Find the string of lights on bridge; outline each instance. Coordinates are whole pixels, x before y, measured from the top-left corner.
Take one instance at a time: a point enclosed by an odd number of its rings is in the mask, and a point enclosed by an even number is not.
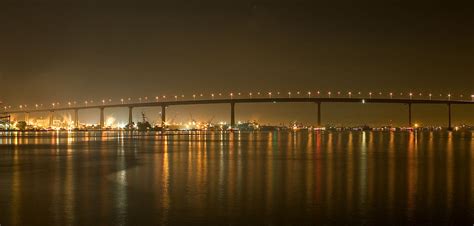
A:
[[[290,98],[332,98],[341,97],[350,98],[354,97],[361,98],[375,98],[388,97],[393,98],[420,99],[423,97],[427,96],[429,100],[454,100],[457,98],[456,100],[468,100],[465,98],[470,97],[470,100],[474,102],[474,94],[468,95],[461,94],[455,95],[450,93],[436,95],[432,93],[424,94],[425,93],[402,92],[398,93],[392,92],[343,92],[339,91],[335,92],[331,91],[319,91],[313,92],[309,91],[303,92],[299,91],[293,92],[289,91],[287,92],[247,92],[211,93],[206,95],[202,93],[189,95],[163,95],[150,98],[148,96],[135,98],[121,98],[115,103],[139,103],[157,101],[155,102],[165,101],[194,100],[210,98],[211,99],[228,98],[232,99],[237,98]],[[61,106],[65,106],[71,107],[76,106],[97,106],[114,103],[111,98],[108,98],[97,101],[92,100],[78,101],[69,101],[64,105],[59,102],[55,102],[46,105],[42,104],[33,104],[35,105],[22,104],[17,107],[10,105],[3,107],[5,111],[13,109],[25,110],[30,109],[53,108]]]

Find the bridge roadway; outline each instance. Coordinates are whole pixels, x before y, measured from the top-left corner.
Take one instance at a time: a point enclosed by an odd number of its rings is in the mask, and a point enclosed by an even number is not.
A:
[[[132,116],[133,112],[133,108],[146,107],[162,107],[162,126],[165,127],[166,117],[166,108],[170,106],[187,105],[218,104],[231,104],[231,126],[235,127],[235,104],[254,103],[313,103],[317,104],[317,120],[318,126],[321,126],[321,107],[322,103],[359,103],[396,104],[404,104],[408,106],[408,126],[412,127],[412,112],[411,108],[412,104],[440,104],[448,106],[448,128],[451,129],[451,105],[458,104],[474,104],[474,101],[458,100],[437,100],[409,99],[383,98],[341,98],[337,97],[331,98],[315,98],[307,97],[285,98],[280,97],[276,98],[246,98],[224,99],[190,100],[163,101],[136,103],[109,104],[82,106],[72,106],[56,108],[26,109],[11,111],[4,111],[3,114],[25,114],[25,120],[28,120],[29,113],[38,112],[50,112],[49,121],[51,127],[53,120],[53,113],[59,111],[68,111],[73,110],[75,113],[74,118],[75,126],[79,127],[79,118],[78,111],[88,109],[100,109],[100,124],[101,128],[104,128],[104,108],[129,108],[129,124],[133,122]]]

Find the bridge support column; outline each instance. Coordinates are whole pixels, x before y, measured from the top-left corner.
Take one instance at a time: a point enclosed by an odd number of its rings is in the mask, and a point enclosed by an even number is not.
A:
[[[231,128],[234,128],[235,126],[235,104],[233,101],[231,104]]]
[[[74,126],[75,128],[79,128],[79,120],[78,109],[75,109],[74,112]]]
[[[409,127],[412,127],[412,104],[410,103],[408,103],[408,115]]]
[[[167,106],[163,105],[160,107],[162,108],[161,113],[161,119],[162,121],[161,123],[163,130],[166,126],[166,107]]]
[[[317,102],[317,126],[320,127],[321,127],[321,102]]]
[[[104,129],[105,125],[104,110],[104,108],[100,108],[100,128],[103,129]]]
[[[132,127],[133,119],[133,107],[130,106],[129,109],[128,125],[130,127]]]
[[[52,127],[53,125],[53,117],[54,111],[50,111],[49,114],[48,119],[49,117],[49,127]]]
[[[452,130],[453,128],[452,129],[451,116],[451,104],[448,104],[448,130]]]

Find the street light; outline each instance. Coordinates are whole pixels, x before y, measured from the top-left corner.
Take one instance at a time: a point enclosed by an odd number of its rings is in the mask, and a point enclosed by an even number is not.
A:
[[[250,91],[249,96],[249,98],[252,99],[252,95],[253,95]]]
[[[307,94],[308,94],[308,98],[312,97],[311,96],[311,92],[308,91]]]
[[[179,100],[178,99],[178,96],[177,95],[173,96],[175,97],[175,101]]]
[[[471,96],[471,101],[474,101],[474,94],[472,95]]]
[[[213,94],[212,92],[211,97],[214,101],[214,93]]]
[[[233,98],[233,93],[230,93],[230,96],[232,100]]]
[[[429,100],[432,100],[432,95],[433,94],[429,93]]]
[[[448,94],[448,100],[451,100],[451,94]]]
[[[121,104],[125,103],[124,102],[124,99],[122,97],[121,99]]]
[[[273,97],[272,96],[272,92],[268,92],[269,98]]]
[[[288,97],[291,98],[291,92],[288,92]]]
[[[413,95],[413,93],[409,93],[410,99],[412,99]]]
[[[390,99],[393,99],[393,93],[391,91],[390,93],[389,96],[390,94]]]
[[[369,98],[372,98],[372,92],[369,92]]]
[[[193,100],[197,99],[196,98],[196,95],[195,94],[191,95],[193,96]]]
[[[352,92],[348,92],[349,98],[352,98]]]
[[[329,99],[331,96],[331,92],[329,90],[328,95]]]

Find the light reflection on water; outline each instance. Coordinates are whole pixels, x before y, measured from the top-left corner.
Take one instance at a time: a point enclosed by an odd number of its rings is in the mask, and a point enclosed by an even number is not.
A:
[[[150,133],[140,135],[123,132],[71,132],[27,133],[5,132],[0,134],[0,225],[60,225],[75,224],[88,225],[133,224],[185,224],[200,223],[261,224],[284,223],[366,224],[447,223],[474,223],[474,145],[471,132],[308,132],[194,133],[165,135]]]

